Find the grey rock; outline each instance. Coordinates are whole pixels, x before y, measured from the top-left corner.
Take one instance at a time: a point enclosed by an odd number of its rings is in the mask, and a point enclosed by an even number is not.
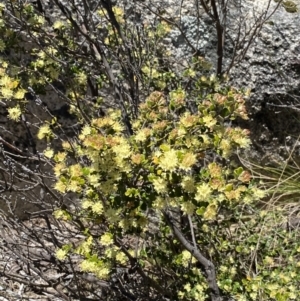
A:
[[[262,152],[272,150],[277,146],[286,144],[285,136],[290,135],[298,136],[300,127],[297,107],[300,103],[300,37],[299,33],[300,13],[289,13],[281,6],[263,26],[259,34],[251,44],[244,58],[239,62],[234,64],[230,72],[230,83],[238,88],[251,88],[251,95],[248,101],[248,108],[252,121],[242,125],[249,127],[252,132],[252,138],[254,142]],[[206,17],[200,20],[194,15],[186,15],[180,19],[182,30],[191,43],[213,66],[212,73],[216,70],[217,55],[216,51],[217,43],[216,31],[213,24]],[[223,70],[227,69],[233,57],[234,45],[230,43],[231,39],[235,40],[238,27],[241,21],[244,28],[251,28],[259,15],[266,9],[267,1],[244,1],[239,10],[230,10],[224,53]],[[172,39],[174,53],[176,53],[178,59],[191,56],[192,51],[185,41],[181,33],[177,30],[173,30],[170,35]],[[270,12],[278,5],[273,1],[269,7]],[[296,139],[291,139],[289,143],[289,150]],[[245,42],[249,41],[250,36],[245,35]]]

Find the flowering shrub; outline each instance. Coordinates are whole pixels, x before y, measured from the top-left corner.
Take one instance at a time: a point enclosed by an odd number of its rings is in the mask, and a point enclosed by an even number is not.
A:
[[[59,271],[58,280],[64,273],[74,278],[66,280],[59,296],[75,300],[91,293],[86,275],[94,275],[113,292],[108,299],[103,292],[95,294],[99,300],[131,300],[171,300],[224,301],[228,296],[238,301],[296,300],[299,293],[300,257],[299,234],[283,226],[283,218],[280,210],[266,211],[260,209],[261,200],[267,196],[248,171],[232,158],[236,151],[250,147],[249,131],[233,125],[236,119],[248,119],[244,99],[246,94],[221,81],[222,59],[218,61],[219,68],[218,77],[206,75],[212,65],[196,54],[179,73],[163,40],[170,31],[172,22],[165,19],[155,23],[135,26],[121,8],[109,5],[110,1],[100,1],[101,5],[88,10],[90,2],[84,0],[86,16],[78,8],[61,6],[59,1],[54,1],[61,18],[53,21],[30,3],[19,1],[10,5],[0,4],[1,13],[0,32],[7,40],[0,40],[0,50],[12,49],[30,57],[23,62],[0,58],[0,97],[7,107],[8,118],[17,122],[22,121],[31,139],[30,150],[23,151],[6,142],[12,149],[9,162],[16,158],[26,158],[39,163],[38,172],[22,164],[17,176],[34,187],[41,186],[54,200],[46,209],[42,198],[40,215],[46,220],[47,231],[30,233],[21,237],[34,237],[51,255],[49,260]],[[64,127],[45,104],[37,98],[36,91],[44,92],[50,86],[69,107],[68,113],[74,118],[73,137],[66,135]],[[24,95],[29,92],[49,118],[44,120],[30,111],[32,107]],[[43,164],[53,167],[55,182],[52,187],[44,181],[51,176],[41,173]],[[18,48],[24,41],[20,33],[23,27],[27,30],[21,33],[32,41],[29,49]],[[27,267],[33,247],[27,242],[27,252],[20,250]],[[70,196],[79,200],[78,207],[67,206],[62,200]],[[32,136],[47,144],[44,149],[37,151]],[[40,176],[36,182],[31,183],[23,172]],[[50,210],[55,220],[51,226],[44,213]],[[16,174],[16,164],[7,171],[8,178]],[[39,238],[52,234],[45,245]],[[44,268],[44,254],[38,263]],[[37,270],[35,261],[32,270],[35,276]],[[56,229],[61,224],[59,235],[52,229]],[[62,142],[58,147],[53,146],[56,141]],[[41,274],[51,284],[41,268]],[[116,286],[120,297],[116,299]],[[31,114],[35,119],[27,121]],[[63,85],[62,93],[57,87]]]
[[[145,269],[157,286],[168,295],[172,291],[179,299],[190,300],[206,300],[210,291],[207,279],[200,269],[198,259],[177,240],[172,227],[179,229],[184,237],[217,265],[217,283],[224,293],[233,294],[241,300],[255,300],[262,290],[269,297],[275,294],[257,283],[263,278],[254,276],[248,258],[258,242],[258,225],[253,209],[257,201],[265,195],[253,182],[250,173],[241,167],[236,167],[229,159],[232,152],[239,148],[246,148],[250,143],[247,131],[227,125],[229,121],[238,117],[247,118],[241,93],[232,88],[219,88],[205,99],[199,99],[195,113],[190,111],[186,103],[188,97],[180,87],[166,95],[158,91],[153,91],[139,107],[139,116],[132,121],[133,134],[128,136],[122,123],[120,111],[111,110],[104,118],[92,118],[90,123],[84,125],[76,142],[64,145],[65,151],[53,157],[56,162],[55,171],[58,178],[55,188],[61,193],[74,192],[82,195],[82,209],[77,217],[72,213],[67,216],[73,219],[79,218],[82,224],[86,225],[86,240],[76,248],[65,247],[57,251],[58,257],[67,249],[69,254],[76,253],[83,256],[81,267],[83,271],[94,273],[102,279],[107,279],[120,267],[132,267],[133,262],[141,269]],[[242,218],[253,211],[253,218],[248,221]],[[76,158],[77,164],[68,164],[69,157]],[[273,259],[268,257],[261,264],[269,265]],[[66,213],[58,209],[55,214],[64,217]],[[100,222],[102,230],[91,230]],[[173,225],[168,224],[168,217],[172,218]],[[129,243],[124,239],[130,237],[133,242]],[[154,273],[163,267],[159,276]],[[291,288],[290,297],[295,293],[295,289]],[[244,267],[241,258],[245,260]]]

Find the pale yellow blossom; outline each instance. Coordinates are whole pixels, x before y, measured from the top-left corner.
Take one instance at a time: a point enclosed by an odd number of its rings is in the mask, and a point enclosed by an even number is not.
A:
[[[206,209],[203,215],[203,218],[206,220],[214,220],[216,217],[217,213],[217,209],[218,209],[217,205],[213,204],[209,204]]]
[[[195,183],[194,179],[190,176],[184,176],[182,180],[181,185],[186,192],[187,192],[193,193],[195,191],[196,187],[195,188]]]
[[[48,147],[43,151],[45,157],[49,158],[49,159],[53,157],[54,155],[54,150]]]
[[[162,178],[158,178],[153,180],[154,189],[155,189],[157,193],[166,193],[167,191],[167,182]]]
[[[195,196],[195,200],[200,201],[208,201],[212,192],[212,190],[208,183],[203,183],[197,187],[197,191]]]
[[[196,206],[191,202],[185,201],[187,202],[182,203],[181,205],[181,209],[184,213],[188,215],[192,215],[194,212],[196,208]]]
[[[112,244],[113,244],[113,235],[111,233],[107,232],[106,233],[102,235],[100,239],[100,243],[104,246],[108,246]]]
[[[18,107],[9,108],[8,111],[8,115],[9,119],[16,121],[19,121],[22,114],[21,109],[17,106]]]
[[[202,120],[203,120],[204,125],[210,128],[214,126],[217,122],[217,120],[210,115],[206,115],[208,116],[204,116]]]
[[[45,124],[40,127],[37,135],[38,139],[40,139],[52,137],[53,134],[49,124]]]
[[[63,249],[60,249],[56,250],[56,251],[55,255],[58,260],[63,261],[65,260],[68,254],[68,251]]]
[[[171,149],[171,150],[165,152],[161,158],[159,160],[159,165],[163,170],[168,171],[174,171],[178,165],[178,160],[177,153],[175,150]]]
[[[179,165],[180,168],[184,170],[190,170],[193,165],[197,162],[197,158],[196,155],[190,152],[189,152],[184,155],[182,160]]]
[[[100,215],[101,214],[103,213],[104,207],[103,209],[103,204],[99,201],[95,203],[90,207],[92,208],[92,212]]]

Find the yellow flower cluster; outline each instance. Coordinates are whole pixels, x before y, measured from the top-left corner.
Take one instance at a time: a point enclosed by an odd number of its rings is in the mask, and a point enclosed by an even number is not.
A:
[[[100,243],[104,246],[108,246],[112,244],[113,244],[113,237],[111,233],[107,232],[106,233],[102,235],[100,239]]]
[[[159,167],[166,171],[174,171],[178,165],[178,160],[177,153],[175,150],[171,149],[171,150],[164,152],[163,157],[162,155],[159,161]]]
[[[199,202],[204,201],[208,202],[210,198],[212,191],[212,190],[209,184],[207,183],[203,183],[197,186],[197,191],[195,196],[195,200]]]
[[[83,260],[80,265],[82,271],[86,272],[90,272],[95,274],[99,278],[104,280],[108,278],[110,274],[111,270],[111,269],[110,265],[105,263],[101,260],[96,260],[98,261],[93,260],[85,259],[87,260]]]
[[[38,139],[51,138],[53,135],[53,133],[51,129],[49,124],[45,124],[40,127],[37,135]]]
[[[18,106],[11,108],[8,109],[8,116],[11,120],[18,121],[19,121],[22,113],[20,107]]]
[[[62,261],[65,260],[68,254],[68,251],[62,249],[58,249],[55,254],[55,255],[57,259]]]

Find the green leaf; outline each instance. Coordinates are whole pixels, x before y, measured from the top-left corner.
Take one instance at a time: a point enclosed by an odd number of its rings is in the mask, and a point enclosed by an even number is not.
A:
[[[162,144],[161,146],[160,144],[160,149],[165,152],[170,151],[171,148],[170,145],[166,144]]]
[[[241,167],[239,167],[234,170],[234,174],[235,178],[238,178],[241,174],[243,172],[243,168]]]
[[[207,208],[203,206],[201,207],[196,210],[196,214],[201,216],[205,213],[206,209]]]

